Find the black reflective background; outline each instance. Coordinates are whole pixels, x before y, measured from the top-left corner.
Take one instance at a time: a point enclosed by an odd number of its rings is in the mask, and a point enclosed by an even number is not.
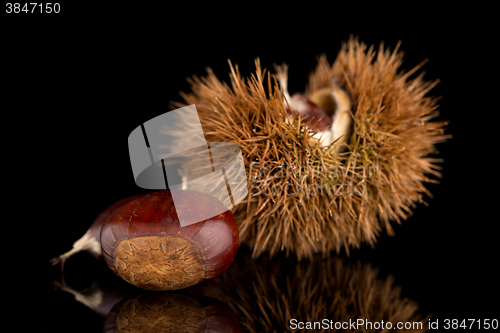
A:
[[[279,332],[288,330],[290,317],[299,321],[344,320],[362,316],[373,321],[400,318],[404,320],[438,321],[442,331],[445,319],[500,319],[497,231],[496,123],[493,83],[493,47],[487,18],[471,26],[463,23],[476,14],[453,8],[438,11],[434,8],[398,9],[390,14],[365,8],[339,9],[315,8],[310,15],[298,7],[289,15],[266,8],[229,9],[219,10],[210,6],[189,11],[122,8],[72,8],[57,21],[44,18],[8,20],[2,15],[2,41],[1,108],[4,119],[4,222],[7,227],[3,239],[16,245],[6,246],[3,272],[7,317],[24,332],[100,332],[109,323],[108,310],[122,299],[121,304],[167,304],[151,314],[159,325],[167,321],[162,313],[171,315],[169,322],[189,322],[192,328],[209,313],[214,319],[237,318],[242,331]],[[238,64],[242,74],[248,76],[254,69],[254,57],[260,57],[263,68],[272,69],[273,63],[289,63],[289,91],[303,91],[308,73],[314,69],[317,55],[325,52],[331,62],[350,34],[358,35],[363,42],[378,45],[382,41],[392,50],[400,39],[405,56],[402,69],[409,70],[428,57],[429,61],[423,68],[426,80],[442,80],[430,94],[440,97],[440,119],[450,119],[449,132],[454,138],[438,147],[444,160],[441,184],[428,184],[434,198],[426,198],[428,205],[418,204],[413,216],[399,225],[392,223],[396,236],[381,235],[374,250],[367,245],[343,254],[299,262],[282,254],[270,260],[266,256],[253,260],[248,249],[242,247],[229,270],[216,279],[181,292],[149,296],[116,278],[105,264],[82,252],[67,261],[64,274],[48,260],[70,249],[73,242],[83,235],[94,218],[111,203],[130,195],[149,192],[135,187],[128,156],[127,137],[137,125],[169,110],[169,100],[180,100],[178,92],[190,90],[185,77],[204,74],[207,65],[222,79],[228,81],[227,58]],[[101,293],[108,304],[97,309],[95,292]],[[173,314],[192,314],[189,320]],[[255,16],[242,16],[257,9]],[[214,313],[205,309],[215,307]]]

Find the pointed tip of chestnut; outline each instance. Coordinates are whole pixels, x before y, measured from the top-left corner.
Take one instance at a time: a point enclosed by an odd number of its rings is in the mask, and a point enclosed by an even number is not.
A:
[[[223,213],[196,223],[181,227],[170,189],[156,192],[133,200],[114,211],[102,226],[100,238],[103,254],[107,264],[116,274],[132,284],[144,289],[153,290],[171,290],[182,289],[219,275],[228,268],[233,261],[239,244],[238,228],[233,215],[223,204],[207,194],[191,191],[178,191],[183,208],[189,207],[193,214],[211,216],[208,212],[212,209],[217,209]]]
[[[65,258],[62,256],[57,256],[59,257],[52,258],[49,262],[52,266],[56,266],[56,265],[60,264],[60,271],[63,272],[64,270]]]
[[[59,257],[55,257],[51,259],[50,258],[49,263],[53,266],[54,266],[60,263],[61,263],[62,259]]]
[[[106,219],[119,207],[132,200],[144,196],[140,194],[127,197],[120,200],[109,206],[97,216],[89,228],[83,236],[74,243],[72,249],[48,261],[54,266],[61,263],[61,271],[63,271],[65,260],[72,256],[72,255],[81,251],[87,251],[97,258],[102,258],[102,255],[100,243],[100,234],[101,228]]]

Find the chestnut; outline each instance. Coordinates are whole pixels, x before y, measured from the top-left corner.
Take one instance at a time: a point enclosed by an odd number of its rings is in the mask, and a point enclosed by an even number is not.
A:
[[[234,259],[239,243],[239,237],[237,225],[233,215],[220,201],[207,194],[188,190],[179,191],[174,206],[171,190],[163,190],[136,198],[116,209],[102,225],[100,237],[103,256],[108,266],[120,277],[132,284],[147,290],[173,290],[185,288],[218,276],[230,266]],[[177,212],[180,208],[186,214],[200,222],[181,227]],[[215,215],[211,211],[224,212],[209,218],[203,217]]]
[[[332,125],[332,120],[321,107],[303,94],[296,93],[291,96],[291,100],[289,103],[301,111],[306,125],[312,129],[317,131],[321,131],[328,128]],[[290,116],[292,115],[292,110],[288,107],[286,107],[287,115]]]

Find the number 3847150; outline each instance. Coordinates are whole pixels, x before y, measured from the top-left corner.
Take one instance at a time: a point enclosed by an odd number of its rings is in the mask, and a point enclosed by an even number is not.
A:
[[[6,8],[5,6],[6,13],[47,13],[45,14],[54,13],[60,13],[60,3],[6,3]]]

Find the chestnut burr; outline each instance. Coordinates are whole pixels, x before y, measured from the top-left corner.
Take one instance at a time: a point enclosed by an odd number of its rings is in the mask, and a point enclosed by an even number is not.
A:
[[[103,256],[108,266],[119,276],[130,283],[144,289],[153,290],[174,290],[188,287],[207,279],[215,278],[228,268],[233,261],[239,244],[239,238],[237,224],[231,212],[226,210],[221,202],[207,194],[187,190],[179,192],[179,198],[174,204],[171,191],[165,190],[155,192],[135,199],[115,210],[102,226],[100,237]],[[181,210],[200,222],[181,227],[176,210]],[[225,212],[208,218],[213,210]]]

